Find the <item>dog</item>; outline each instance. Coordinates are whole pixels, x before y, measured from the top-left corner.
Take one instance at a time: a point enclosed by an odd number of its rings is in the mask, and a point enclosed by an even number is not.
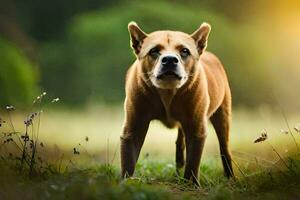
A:
[[[217,134],[223,167],[225,175],[229,178],[234,176],[232,168],[232,160],[229,148],[229,133],[231,117],[231,93],[227,77],[224,69],[218,58],[213,54],[206,50],[208,37],[212,27],[207,23],[202,23],[200,27],[190,35],[183,32],[175,31],[156,31],[149,34],[145,33],[135,22],[129,22],[128,27],[130,36],[131,46],[137,58],[127,72],[125,88],[126,96],[124,104],[125,116],[125,120],[121,137],[120,153],[121,155],[121,177],[132,176],[148,129],[149,123],[153,120],[159,120],[168,128],[178,128],[178,134],[176,142],[176,168],[179,169],[185,166],[184,175],[184,179],[191,180],[199,186],[198,177],[198,173],[202,152],[206,137],[207,126],[208,120],[210,120]],[[186,150],[186,162],[185,160],[184,151]]]

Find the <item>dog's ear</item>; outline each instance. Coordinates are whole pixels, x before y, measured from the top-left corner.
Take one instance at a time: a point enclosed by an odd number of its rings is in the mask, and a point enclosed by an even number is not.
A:
[[[147,36],[147,34],[140,29],[138,25],[134,22],[130,22],[128,25],[128,29],[130,34],[131,46],[133,49],[136,55],[138,55],[140,52],[143,41]]]
[[[211,30],[211,26],[207,23],[202,23],[200,27],[193,33],[192,32],[191,37],[195,40],[196,44],[199,54],[200,54],[205,50],[207,46],[207,42],[209,34]]]

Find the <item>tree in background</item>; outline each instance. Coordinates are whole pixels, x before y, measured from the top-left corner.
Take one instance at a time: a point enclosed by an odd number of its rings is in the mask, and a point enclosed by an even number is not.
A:
[[[22,29],[16,17],[16,11],[13,3],[8,1],[2,1],[0,9],[0,106],[11,105],[19,106],[23,107],[29,105],[32,101],[33,97],[37,94],[38,90],[37,82],[38,78],[38,70],[36,66],[35,57],[36,57],[34,47],[33,41]]]
[[[1,107],[12,104],[12,105],[23,106],[29,105],[32,101],[34,95],[37,94],[37,74],[35,69],[31,63],[28,59],[22,52],[22,51],[12,44],[12,43],[0,38],[0,98],[0,103]]]

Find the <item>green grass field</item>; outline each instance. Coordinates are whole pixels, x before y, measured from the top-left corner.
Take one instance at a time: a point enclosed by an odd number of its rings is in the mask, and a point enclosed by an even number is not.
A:
[[[66,110],[46,110],[42,113],[39,134],[39,142],[43,142],[42,146],[37,145],[37,154],[43,162],[44,169],[33,174],[28,172],[26,166],[21,173],[18,167],[19,160],[14,158],[18,153],[13,144],[1,144],[0,179],[0,199],[296,199],[300,197],[298,193],[300,186],[300,162],[299,152],[291,134],[286,132],[290,128],[296,141],[300,143],[300,134],[293,128],[300,123],[300,118],[292,115],[287,115],[287,123],[282,115],[266,108],[254,111],[247,111],[239,108],[234,111],[230,143],[234,161],[234,168],[237,181],[224,179],[218,148],[217,138],[211,126],[209,126],[208,136],[200,169],[200,189],[184,181],[181,175],[175,174],[175,146],[176,130],[169,130],[165,128],[158,122],[152,122],[136,169],[135,177],[122,181],[119,176],[119,137],[122,129],[123,115],[121,106],[117,107],[93,106],[82,111]],[[23,122],[26,115],[14,111],[11,115],[14,130],[25,132]],[[7,114],[2,114],[6,122],[0,129],[1,133],[11,132],[12,127],[8,120]],[[254,144],[254,139],[258,137],[263,129],[267,131],[268,139],[263,142]],[[74,155],[74,148],[81,153]]]

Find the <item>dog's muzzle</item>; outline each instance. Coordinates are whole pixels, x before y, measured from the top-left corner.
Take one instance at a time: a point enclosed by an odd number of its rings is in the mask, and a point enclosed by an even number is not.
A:
[[[178,72],[178,63],[179,61],[177,57],[173,56],[166,56],[161,59],[161,67],[159,72],[156,78],[159,79],[174,79],[181,80],[182,78],[182,77]]]

